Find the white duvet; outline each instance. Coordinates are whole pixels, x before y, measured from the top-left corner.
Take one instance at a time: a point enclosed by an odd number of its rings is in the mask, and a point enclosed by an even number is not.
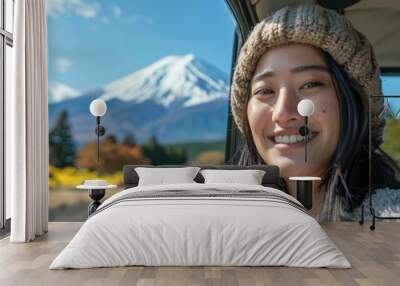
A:
[[[103,267],[135,265],[158,266],[277,266],[351,268],[350,264],[341,252],[314,219],[295,206],[272,199],[237,197],[196,197],[146,198],[122,201],[113,204],[112,202],[134,192],[181,190],[201,190],[213,188],[220,191],[260,190],[300,205],[295,199],[276,189],[260,186],[232,184],[200,184],[194,183],[157,186],[143,186],[128,189],[109,198],[99,208],[99,212],[88,219],[72,240],[50,265],[50,269]]]

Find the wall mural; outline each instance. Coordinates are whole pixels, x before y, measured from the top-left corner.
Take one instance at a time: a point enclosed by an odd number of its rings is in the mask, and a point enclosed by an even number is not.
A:
[[[75,7],[73,3],[50,1],[48,7],[49,53],[49,121],[50,158],[49,181],[51,191],[50,200],[50,221],[77,221],[86,219],[86,208],[90,200],[85,192],[74,188],[88,178],[106,179],[109,184],[120,184],[122,180],[122,165],[127,164],[195,164],[216,165],[224,162],[231,68],[234,22],[223,1],[209,1],[216,5],[212,10],[202,1],[195,1],[178,8],[160,1],[157,11],[149,4],[100,1],[95,5],[89,3],[84,7]],[[383,115],[386,119],[382,149],[400,165],[400,98],[386,98]],[[96,136],[94,132],[96,121],[89,111],[90,102],[98,97],[107,103],[108,111],[101,121],[107,131],[100,144],[101,156],[97,162]],[[400,215],[400,197],[393,188],[379,188],[386,193],[383,199],[374,199],[375,206],[380,215]],[[399,77],[383,77],[384,95],[399,95]],[[175,14],[184,9],[191,19],[182,19]],[[110,190],[108,196],[119,190]],[[184,20],[187,25],[183,25],[178,19]],[[204,22],[204,18],[216,20]]]
[[[223,1],[192,1],[188,3],[165,3],[159,0],[154,10],[154,3],[117,1],[86,1],[84,6],[71,1],[47,1],[49,56],[49,129],[50,159],[49,179],[50,189],[50,221],[84,221],[87,216],[87,206],[90,200],[86,192],[75,188],[85,180],[94,178],[107,180],[109,184],[122,184],[122,165],[127,164],[222,164],[224,160],[228,107],[228,97],[234,26],[233,20]],[[98,162],[95,129],[96,121],[89,111],[90,101],[99,98],[107,103],[107,111],[100,121],[107,131],[100,141],[100,158]],[[121,189],[107,191],[107,196]],[[183,9],[189,18],[181,17]],[[215,19],[204,23],[205,18]]]

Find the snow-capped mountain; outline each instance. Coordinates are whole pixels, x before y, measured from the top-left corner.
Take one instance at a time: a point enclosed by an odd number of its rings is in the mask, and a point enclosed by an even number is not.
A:
[[[228,93],[227,84],[227,79],[224,73],[203,61],[195,58],[193,54],[189,54],[184,56],[172,56],[166,57],[156,62],[145,68],[131,74],[121,79],[115,81],[105,86],[101,99],[108,100],[117,98],[123,101],[131,101],[139,103],[150,100],[167,107],[174,103],[179,103],[186,107],[208,102],[221,98],[226,98]]]
[[[50,81],[49,84],[49,103],[54,103],[73,98],[77,97],[81,95],[80,91],[77,90],[63,83]]]
[[[139,142],[146,142],[150,136],[156,135],[160,142],[167,143],[197,140],[209,140],[225,138],[228,107],[228,80],[226,74],[203,60],[197,58],[191,54],[183,56],[169,56],[98,89],[73,98],[62,100],[49,105],[50,124],[56,119],[61,110],[66,109],[69,113],[75,140],[81,144],[94,139],[93,129],[95,122],[89,111],[89,103],[96,98],[102,98],[107,102],[108,110],[101,123],[106,127],[108,134],[113,134],[122,139],[127,132],[133,132]]]

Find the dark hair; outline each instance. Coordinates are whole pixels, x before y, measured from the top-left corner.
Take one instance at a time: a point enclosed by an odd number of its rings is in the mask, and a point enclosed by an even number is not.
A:
[[[362,203],[365,198],[369,188],[369,102],[368,97],[358,83],[349,77],[346,71],[340,66],[336,62],[329,53],[317,49],[321,54],[331,72],[338,99],[340,112],[340,131],[339,140],[335,151],[332,157],[330,166],[321,182],[321,186],[326,185],[334,174],[337,168],[344,172],[345,185],[337,184],[336,191],[337,195],[343,200],[347,200],[346,204],[347,211],[351,211]],[[376,138],[372,138],[371,158],[372,190],[383,187],[396,188],[400,188],[400,182],[396,177],[396,172],[400,174],[400,169],[394,160],[379,147],[380,142],[377,142]],[[239,165],[266,164],[258,152],[255,145],[247,117],[247,107],[251,93],[249,91],[245,100],[245,107],[242,114],[245,124],[243,132],[245,142],[242,151],[239,161]],[[288,190],[285,183],[282,179],[282,186],[284,190]],[[348,198],[348,193],[345,186],[347,185],[351,198]]]

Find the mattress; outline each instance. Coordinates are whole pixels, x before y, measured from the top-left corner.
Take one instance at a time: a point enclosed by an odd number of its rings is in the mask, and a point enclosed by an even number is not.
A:
[[[254,185],[232,184],[207,184],[191,183],[185,184],[142,186],[127,189],[109,198],[91,215],[71,241],[52,262],[50,269],[108,267],[137,265],[152,266],[277,266],[351,268],[350,263],[327,235],[315,219],[311,217],[297,200],[281,191],[273,188]]]

